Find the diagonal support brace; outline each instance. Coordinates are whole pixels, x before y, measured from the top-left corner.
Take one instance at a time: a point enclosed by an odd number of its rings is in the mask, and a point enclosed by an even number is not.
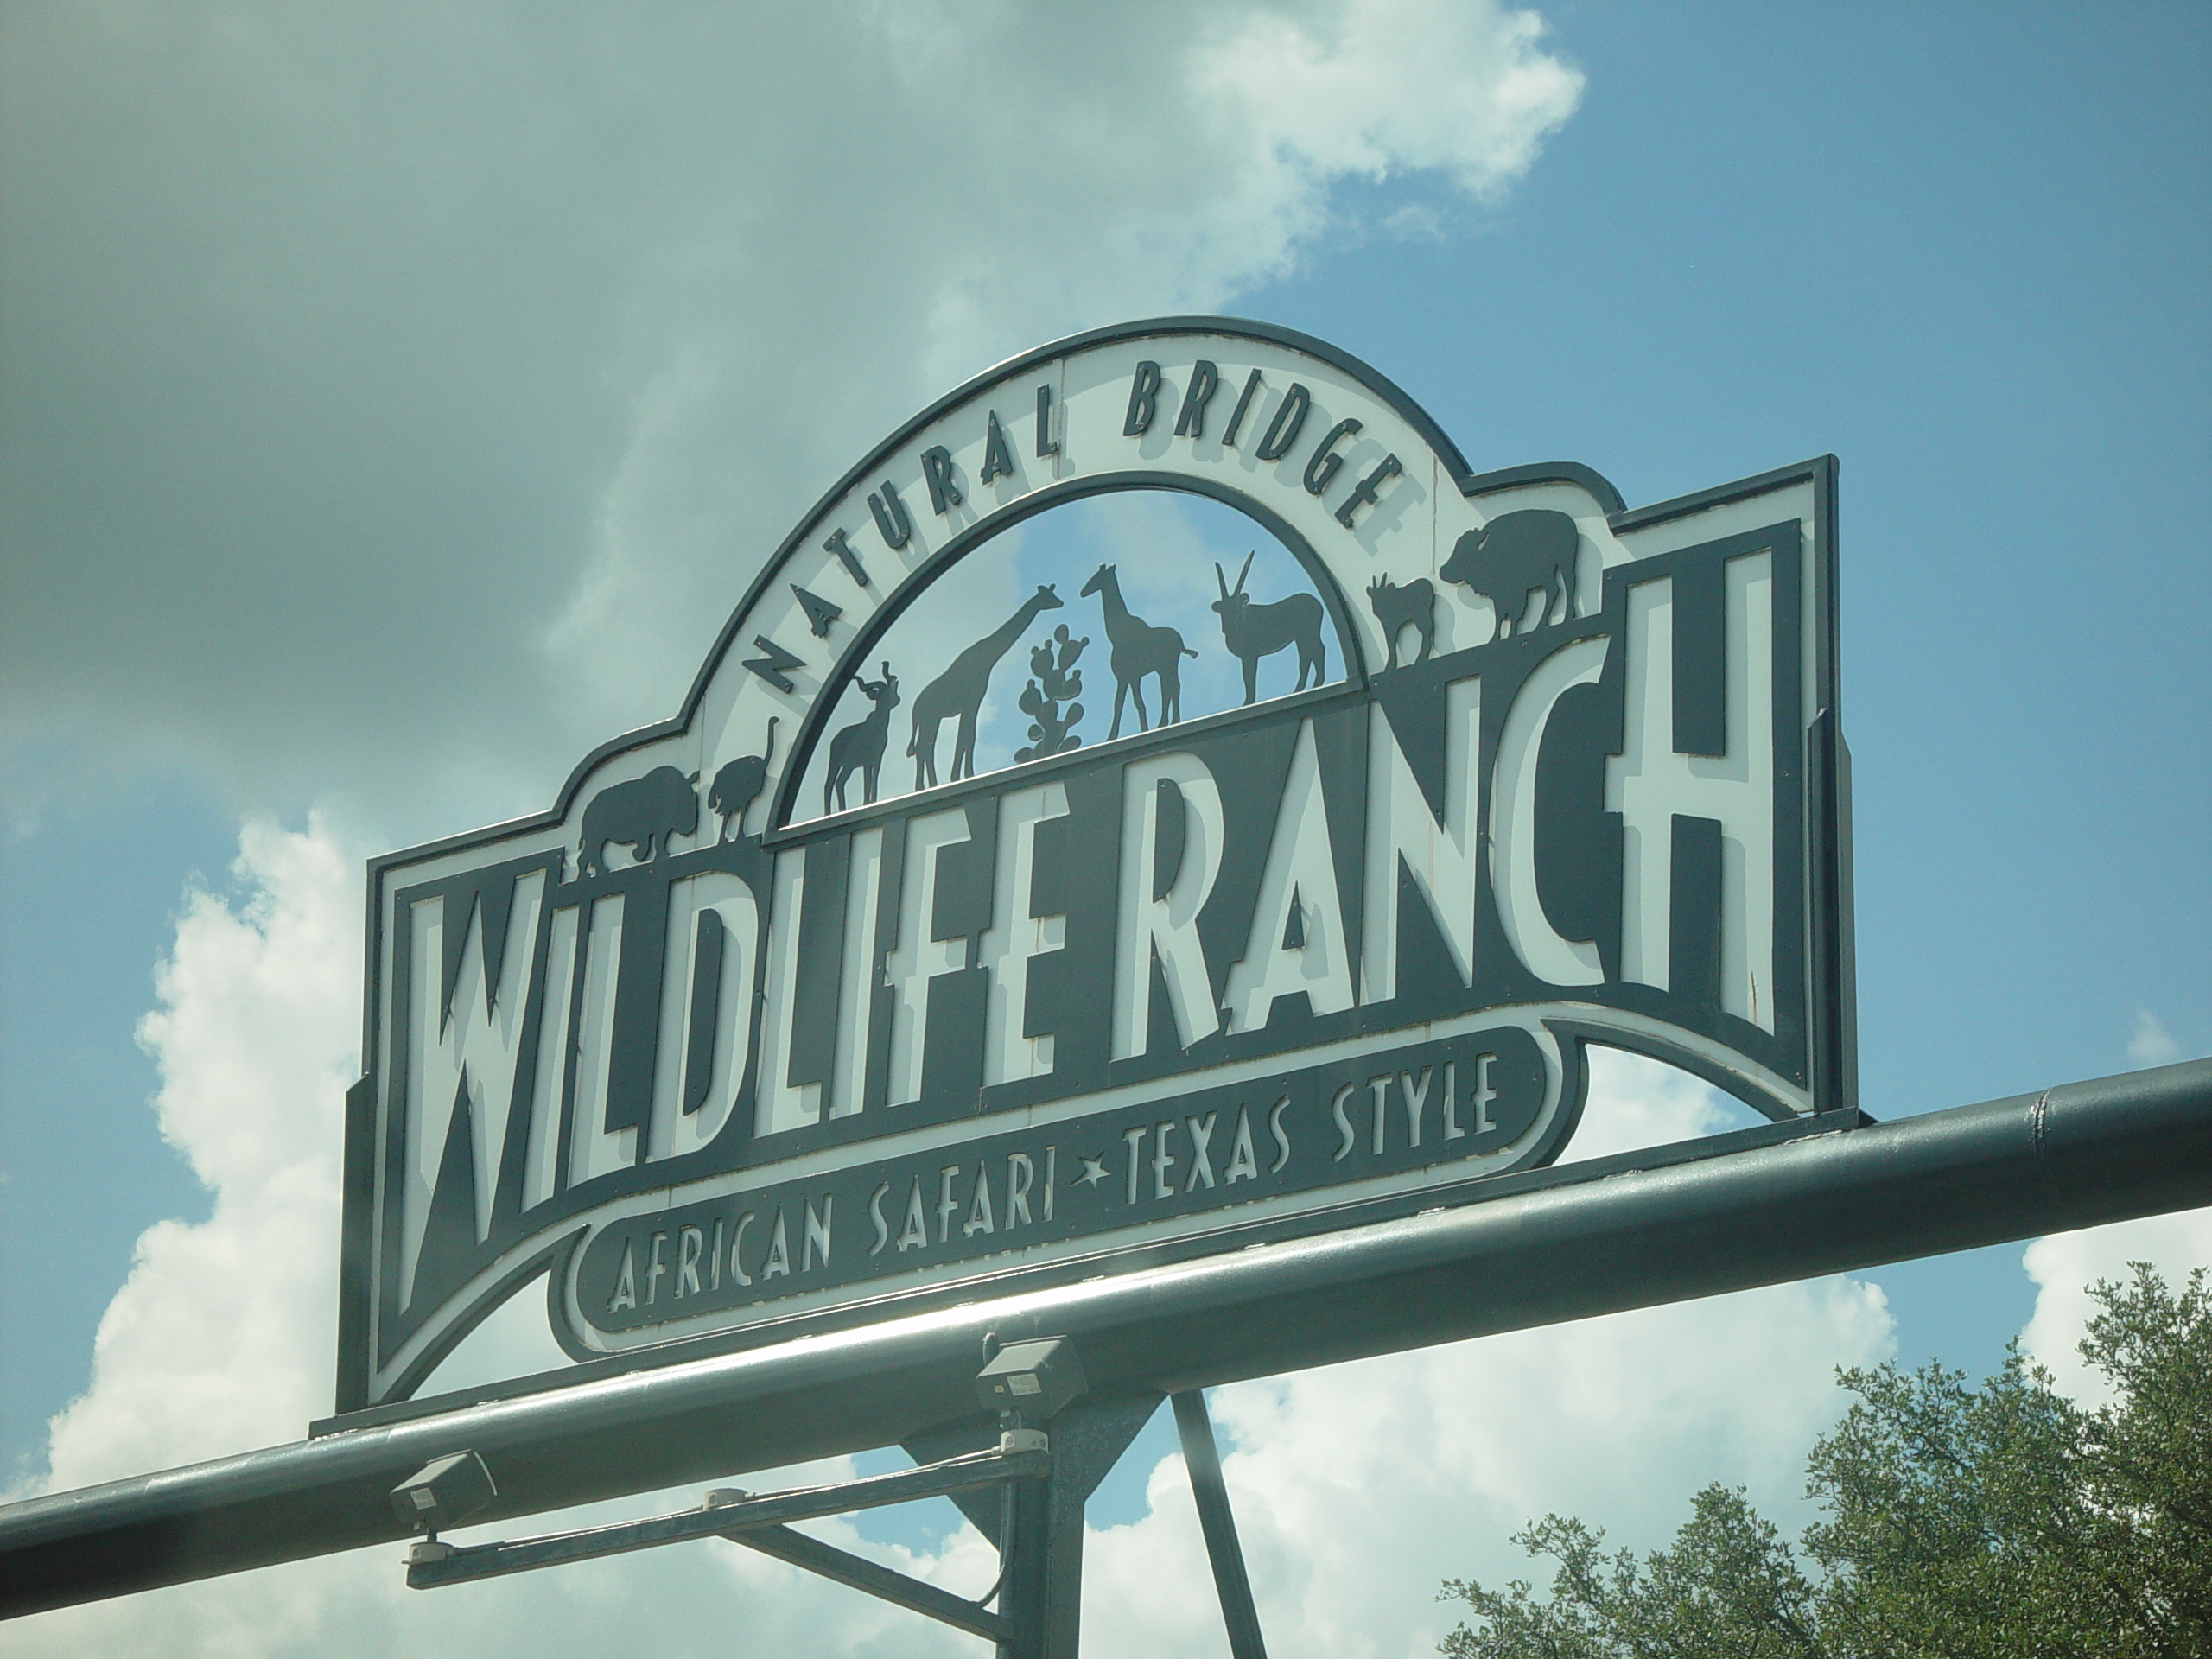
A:
[[[1012,1622],[975,1602],[782,1525],[770,1525],[722,1533],[728,1540],[997,1643],[1011,1640]]]
[[[1221,1468],[1217,1447],[1202,1390],[1192,1389],[1171,1395],[1182,1448],[1227,1630],[1232,1659],[1267,1659],[1263,1640]]]

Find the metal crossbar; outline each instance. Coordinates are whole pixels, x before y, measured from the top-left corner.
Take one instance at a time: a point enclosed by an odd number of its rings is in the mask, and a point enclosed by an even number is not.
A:
[[[435,1588],[707,1537],[730,1537],[981,1634],[998,1637],[1002,1621],[959,1598],[782,1529],[789,1522],[903,1503],[1003,1483],[1046,1478],[1052,1466],[1048,1449],[979,1452],[907,1470],[827,1486],[795,1489],[589,1529],[463,1548],[410,1561],[405,1579],[410,1588]],[[945,1602],[964,1611],[949,1618]],[[863,1571],[846,1571],[848,1561]]]
[[[1201,1386],[2212,1204],[2212,1060],[2199,1060],[1833,1133],[1753,1146],[1729,1137],[1509,1178],[1476,1201],[1337,1232],[1023,1292],[980,1290],[973,1303],[829,1338],[719,1353],[630,1375],[588,1366],[476,1401],[426,1402],[393,1417],[333,1424],[318,1439],[0,1506],[0,1618],[403,1538],[388,1494],[427,1460],[472,1447],[498,1470],[507,1517],[883,1446],[974,1411],[975,1355],[983,1336],[1063,1335],[1081,1345],[1093,1397],[1110,1400]]]

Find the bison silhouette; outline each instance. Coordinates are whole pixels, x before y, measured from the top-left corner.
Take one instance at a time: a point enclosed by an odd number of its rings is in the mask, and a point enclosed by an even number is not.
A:
[[[609,842],[631,847],[637,863],[648,863],[668,836],[696,834],[698,826],[697,772],[686,776],[671,766],[661,766],[639,778],[611,785],[599,792],[585,809],[578,864],[580,876],[601,874],[605,845]]]
[[[1554,510],[1528,509],[1501,514],[1484,526],[1461,535],[1439,575],[1489,600],[1497,617],[1497,638],[1516,632],[1530,592],[1541,588],[1544,606],[1534,626],[1571,620],[1574,612],[1579,531],[1572,517]],[[1554,616],[1554,589],[1560,604]]]

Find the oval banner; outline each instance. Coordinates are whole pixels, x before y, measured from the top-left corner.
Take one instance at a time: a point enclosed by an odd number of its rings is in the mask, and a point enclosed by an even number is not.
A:
[[[1564,462],[1475,474],[1425,413],[1376,372],[1320,341],[1249,322],[1181,317],[1103,330],[1027,353],[942,399],[855,467],[765,564],[671,721],[609,742],[578,767],[550,813],[372,861],[365,1077],[349,1096],[339,1410],[405,1400],[485,1313],[542,1274],[556,1338],[573,1357],[650,1363],[1466,1202],[1526,1184],[1573,1132],[1590,1040],[1637,1052],[1704,1076],[1783,1125],[1853,1122],[1846,755],[1836,729],[1831,459],[1632,512],[1594,471]]]

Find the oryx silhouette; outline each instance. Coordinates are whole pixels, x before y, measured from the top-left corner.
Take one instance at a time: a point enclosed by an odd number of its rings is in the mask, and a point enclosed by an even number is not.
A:
[[[1295,690],[1306,689],[1310,672],[1312,684],[1319,685],[1325,676],[1325,652],[1321,631],[1324,612],[1320,601],[1310,593],[1296,593],[1266,605],[1255,605],[1243,589],[1256,552],[1249,553],[1232,591],[1218,563],[1215,565],[1220,597],[1211,607],[1219,614],[1226,649],[1242,662],[1245,705],[1255,701],[1256,669],[1260,659],[1295,644],[1300,661]]]

